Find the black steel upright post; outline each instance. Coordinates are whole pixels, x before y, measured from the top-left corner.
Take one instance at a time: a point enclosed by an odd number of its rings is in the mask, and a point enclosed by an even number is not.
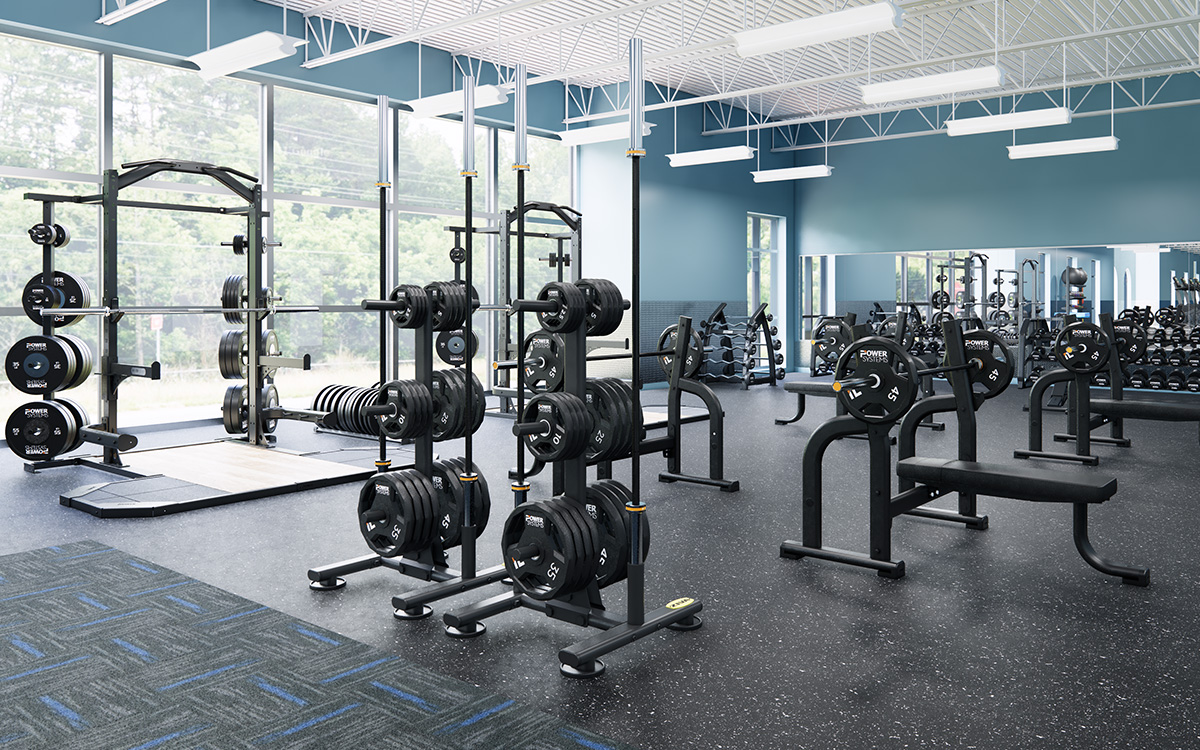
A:
[[[527,72],[525,64],[521,63],[515,67],[514,83],[514,161],[512,168],[516,173],[517,299],[526,299],[525,278],[525,174],[530,168],[527,151]],[[524,313],[516,315],[517,350],[515,358],[521,363],[517,368],[517,400],[516,419],[521,420],[525,405],[524,340],[525,336]],[[527,501],[530,487],[525,475],[526,463],[525,448],[521,441],[517,440],[517,451],[516,475],[511,484],[515,506]],[[509,230],[509,224],[505,220],[501,230],[507,238]]]
[[[101,304],[112,310],[120,309],[118,293],[118,173],[114,168],[104,172],[102,190]],[[102,319],[100,339],[102,374],[100,381],[100,425],[102,430],[117,433],[118,401],[117,392],[121,377],[116,373],[118,361],[118,317],[106,314]],[[122,465],[116,447],[103,448],[103,463],[113,465]]]
[[[630,40],[630,139],[627,155],[631,160],[631,308],[632,316],[631,349],[634,355],[632,361],[632,396],[633,448],[631,458],[631,500],[627,508],[630,518],[630,541],[629,562],[627,567],[628,607],[627,621],[630,625],[639,626],[645,622],[645,573],[641,539],[644,532],[641,523],[645,507],[640,494],[640,464],[643,418],[640,394],[642,386],[641,365],[640,298],[640,160],[645,154],[642,144],[642,121],[644,106],[642,54],[642,40],[635,38]]]
[[[379,185],[380,217],[379,252],[379,300],[387,300],[389,296],[387,273],[387,225],[388,221],[387,200],[388,183],[381,181]],[[381,390],[388,381],[387,372],[387,341],[390,329],[388,312],[382,310],[380,314],[379,331],[380,335],[379,352],[379,380]],[[387,454],[387,436],[381,428],[379,436],[379,458],[375,465],[379,471],[385,471],[390,465]]]

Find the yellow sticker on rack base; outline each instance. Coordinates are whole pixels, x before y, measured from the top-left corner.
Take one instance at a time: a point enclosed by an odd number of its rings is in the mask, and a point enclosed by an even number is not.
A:
[[[680,609],[689,606],[695,602],[694,598],[684,597],[672,601],[664,606],[668,609]]]

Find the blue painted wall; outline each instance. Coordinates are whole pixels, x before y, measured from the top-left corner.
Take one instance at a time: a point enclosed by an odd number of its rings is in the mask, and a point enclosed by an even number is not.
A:
[[[154,55],[140,52],[161,53],[160,62],[171,62],[206,50],[205,2],[177,0],[157,6],[109,27],[94,23],[101,13],[99,0],[43,0],[36,2],[7,2],[0,4],[0,32],[26,36],[153,59]],[[418,45],[409,43],[313,69],[303,69],[304,48],[291,58],[264,65],[238,77],[333,93],[356,94],[369,101],[382,93],[400,101],[443,92],[461,86],[449,53],[422,47],[418,65]],[[212,45],[217,46],[260,31],[284,32],[284,10],[252,0],[212,0]],[[562,130],[563,88],[557,81],[529,87],[529,123],[532,129]],[[512,104],[477,110],[479,121],[512,125]],[[292,11],[287,14],[287,34],[304,38],[303,15]],[[497,77],[494,67],[483,66],[479,83],[494,83]],[[349,47],[349,37],[341,26],[335,36],[335,48]],[[311,59],[320,56],[321,51],[311,42],[307,53]]]
[[[1117,152],[1010,161],[1004,147],[1012,142],[1008,133],[953,138],[937,135],[833,148],[828,159],[835,168],[833,177],[802,182],[796,191],[797,239],[800,252],[806,254],[1125,244],[1155,241],[1185,241],[1200,237],[1200,151],[1194,140],[1200,121],[1200,106],[1117,115],[1115,126],[1121,142]],[[1022,141],[1109,134],[1108,117],[1081,119],[1064,128],[1043,129],[1035,136],[1022,135]],[[801,152],[810,161],[813,152]]]

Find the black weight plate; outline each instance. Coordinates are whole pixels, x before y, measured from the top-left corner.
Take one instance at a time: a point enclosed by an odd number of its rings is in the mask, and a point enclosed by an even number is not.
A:
[[[526,337],[523,348],[525,386],[534,393],[557,391],[562,389],[565,375],[565,370],[562,360],[564,349],[563,338],[556,334],[542,331],[532,333]]]
[[[390,317],[395,325],[404,329],[413,329],[421,327],[425,322],[429,309],[429,300],[425,289],[419,286],[403,284],[398,286],[390,292],[388,299],[396,302],[402,295],[408,300],[408,307],[403,310],[389,312]]]
[[[827,319],[819,324],[813,335],[813,353],[819,359],[829,364],[833,364],[837,362],[846,348],[853,340],[853,335],[849,326],[843,321],[839,319]]]
[[[222,314],[225,321],[234,324],[242,324],[246,322],[245,314],[239,310],[249,307],[247,279],[245,275],[229,275],[222,284],[221,298]]]
[[[65,406],[55,401],[44,400],[26,403],[19,406],[12,412],[6,424],[5,436],[9,449],[20,458],[31,461],[49,459],[77,447],[78,425],[74,414]]]
[[[602,336],[611,334],[619,327],[623,317],[623,297],[615,284],[607,279],[580,279],[575,285],[583,292],[587,307],[586,318],[588,336]]]
[[[541,312],[537,314],[542,327],[548,331],[559,333],[569,333],[579,328],[584,322],[588,309],[588,305],[583,292],[576,286],[568,282],[553,281],[546,284],[539,293],[537,299],[541,301],[554,301],[558,303],[558,309],[552,312]]]
[[[245,379],[247,374],[246,362],[243,356],[243,340],[245,336],[245,330],[231,330],[223,332],[219,340],[218,351],[218,362],[219,372],[223,379],[240,380]]]
[[[703,348],[703,336],[693,328],[682,377],[689,378],[694,378],[700,370],[704,363]],[[658,351],[675,350],[678,333],[678,324],[673,324],[666,327],[658,339]],[[674,354],[663,354],[658,358],[664,373],[670,376],[674,360]]]
[[[72,325],[86,317],[81,315],[69,316],[57,315],[45,318],[39,312],[46,307],[53,309],[85,308],[91,305],[90,290],[82,278],[74,274],[55,270],[48,285],[43,283],[43,273],[36,274],[26,283],[22,295],[22,306],[26,315],[39,327],[47,320],[56,328]]]
[[[92,374],[93,360],[90,348],[82,339],[70,334],[56,334],[57,338],[70,349],[76,361],[75,372],[70,382],[63,385],[63,390],[71,389],[79,386]]]
[[[482,384],[473,372],[467,377],[464,370],[464,375],[464,381],[469,380],[472,391],[471,400],[471,406],[472,414],[470,419],[464,419],[471,434],[475,434],[482,425],[486,412],[486,395]]]
[[[78,448],[85,442],[81,433],[81,428],[89,426],[90,422],[90,417],[84,408],[75,401],[63,398],[56,397],[55,400],[69,411],[74,416],[74,423],[77,427],[77,434],[73,445],[66,450],[69,452]]]
[[[430,391],[433,397],[434,409],[431,421],[431,432],[434,442],[459,438],[459,419],[461,412],[460,400],[463,395],[451,370],[436,370],[431,374]]]
[[[1106,364],[1109,354],[1109,342],[1103,330],[1092,324],[1084,322],[1078,322],[1067,326],[1060,330],[1054,341],[1054,355],[1060,365],[1074,373],[1091,373],[1099,370]]]
[[[421,536],[414,541],[415,549],[423,549],[429,547],[433,542],[437,535],[438,510],[436,492],[429,478],[415,469],[407,469],[399,472],[409,491],[420,510],[420,519],[422,523],[417,527],[421,529]]]
[[[438,334],[435,343],[435,350],[442,361],[452,366],[461,366],[476,355],[478,348],[478,337],[472,332],[469,336],[463,327],[450,331],[443,331]],[[468,354],[468,339],[471,345]]]
[[[6,374],[10,382],[16,389],[26,393],[41,395],[60,390],[73,381],[76,373],[76,362],[72,348],[55,337],[37,335],[20,339],[10,348],[6,360]]]
[[[437,511],[437,528],[443,549],[449,549],[458,546],[461,541],[461,518],[462,496],[461,484],[457,477],[458,468],[451,461],[435,461],[432,465],[432,475],[430,479],[435,491]]]
[[[265,329],[261,335],[259,352],[260,356],[280,356],[282,353],[277,334],[274,329]],[[261,365],[264,378],[273,378],[277,371],[277,367]]]
[[[981,386],[984,398],[992,398],[1003,392],[1011,383],[1014,369],[1011,353],[1001,337],[993,331],[981,329],[966,332],[963,336],[965,355],[969,361],[978,360],[981,366],[966,371],[972,386]]]
[[[588,534],[583,527],[583,521],[575,511],[578,506],[572,501],[562,495],[545,501],[546,505],[553,508],[558,514],[564,528],[568,529],[572,537],[574,547],[577,553],[568,569],[569,575],[560,593],[569,593],[585,588],[590,582],[584,573],[587,567],[586,562],[594,556],[595,550],[587,545]]]
[[[1135,316],[1121,318],[1112,322],[1115,339],[1114,343],[1120,359],[1123,363],[1133,363],[1140,359],[1145,352],[1147,343],[1145,330],[1141,327]]]
[[[598,481],[597,486],[604,491],[610,493],[623,511],[623,516],[626,526],[627,534],[631,536],[631,518],[634,512],[627,510],[632,498],[630,490],[620,482],[612,479]],[[649,518],[647,513],[641,512],[640,519],[642,550],[642,561],[648,559],[651,540]]]
[[[227,388],[223,401],[222,408],[223,425],[227,433],[236,435],[244,433],[248,430],[247,413],[247,399],[244,385],[235,385]]]
[[[589,485],[588,490],[588,502],[586,510],[600,531],[601,543],[597,557],[597,583],[602,588],[623,579],[627,565],[629,550],[628,528],[626,524],[624,507],[618,504],[613,496],[597,485]]]
[[[360,530],[369,548],[382,557],[394,557],[402,553],[412,535],[412,528],[401,510],[399,496],[400,492],[391,474],[378,474],[367,481],[360,490],[358,509]],[[372,512],[383,514],[383,518],[366,518]]]
[[[553,598],[563,588],[570,564],[569,559],[577,556],[572,535],[563,525],[554,509],[546,507],[544,503],[527,502],[517,506],[506,519],[501,539],[506,571],[520,590],[536,599],[544,600]],[[534,544],[540,551],[538,555],[518,561],[511,557],[509,549]]]
[[[262,388],[260,398],[260,409],[277,408],[279,405],[279,397],[277,389],[274,385],[268,384]],[[278,419],[263,419],[261,426],[261,431],[265,434],[269,434],[274,433],[277,427]]]
[[[327,401],[325,410],[331,415],[330,426],[332,429],[343,430],[340,411],[341,395],[350,387],[343,385],[334,385],[327,397]]]
[[[839,359],[834,372],[834,388],[847,412],[861,421],[879,424],[893,422],[901,417],[916,401],[918,385],[915,366],[910,355],[892,340],[880,337],[866,337],[850,345]],[[853,381],[848,381],[848,374],[853,368]],[[871,381],[864,384],[854,383],[863,379]]]

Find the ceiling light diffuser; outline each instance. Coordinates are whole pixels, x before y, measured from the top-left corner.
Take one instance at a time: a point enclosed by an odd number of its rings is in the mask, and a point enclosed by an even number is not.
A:
[[[756,29],[739,32],[732,35],[738,56],[749,57],[808,46],[895,29],[902,25],[903,13],[890,2],[881,2]]]
[[[670,167],[683,167],[733,161],[752,159],[756,150],[748,146],[740,145],[736,146],[674,153],[666,155],[670,162]]]
[[[288,57],[294,55],[299,47],[307,44],[307,40],[269,31],[265,31],[229,43],[189,57],[188,60],[198,66],[200,77],[207,81]]]
[[[1014,159],[1036,158],[1041,157],[1109,151],[1114,151],[1118,149],[1119,139],[1113,136],[1098,137],[1008,146],[1009,158]]]
[[[864,85],[861,90],[864,104],[875,104],[907,100],[1001,87],[1005,81],[1004,71],[995,65],[978,68],[933,75],[913,77],[897,80]]]
[[[628,121],[563,131],[558,134],[560,139],[565,145],[574,146],[627,139],[630,133]],[[655,123],[643,122],[643,136],[649,136],[651,127],[655,127]]]
[[[830,176],[833,168],[827,165],[809,166],[756,171],[752,172],[754,182],[759,183],[825,177]]]
[[[110,12],[106,13],[96,20],[96,23],[107,25],[112,25],[148,9],[161,4],[167,0],[131,0],[125,3],[123,7],[119,7]]]
[[[1072,120],[1072,111],[1066,107],[1050,108],[980,117],[951,119],[944,122],[949,136],[957,136],[1059,125],[1070,124]]]
[[[464,95],[462,89],[412,100],[406,103],[412,108],[412,114],[417,117],[427,118],[462,112],[464,105]],[[508,99],[507,92],[498,85],[480,85],[475,88],[475,109],[488,107],[506,103]]]

